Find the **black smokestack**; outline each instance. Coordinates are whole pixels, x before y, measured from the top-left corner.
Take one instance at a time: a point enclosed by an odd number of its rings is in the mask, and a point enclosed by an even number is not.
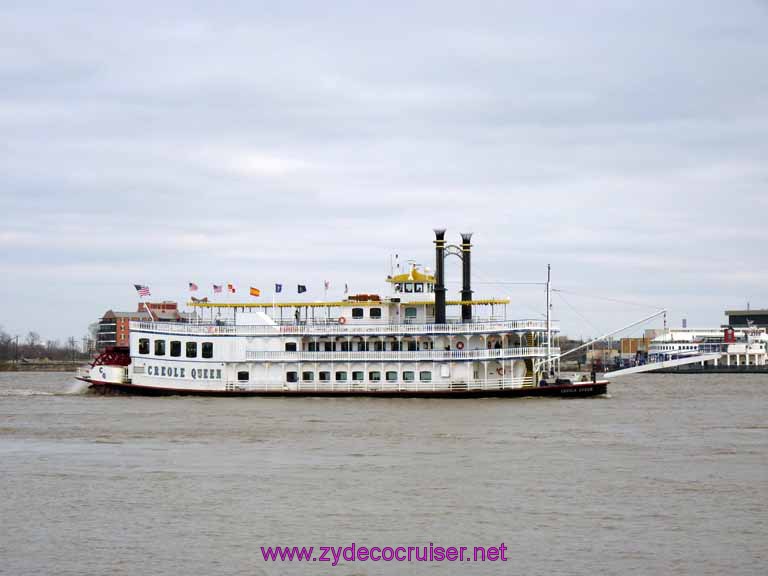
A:
[[[446,312],[444,267],[445,253],[445,229],[434,229],[436,238],[434,242],[436,247],[435,278],[435,324],[446,324]]]
[[[471,279],[471,241],[472,233],[461,233],[462,241],[461,247],[462,253],[462,274],[463,282],[461,296],[462,302],[469,302],[472,300]],[[472,308],[471,304],[462,304],[462,322],[471,322],[472,318]]]

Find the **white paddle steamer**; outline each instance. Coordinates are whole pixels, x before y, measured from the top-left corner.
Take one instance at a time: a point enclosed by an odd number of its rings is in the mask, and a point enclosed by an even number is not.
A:
[[[79,377],[97,391],[157,395],[180,394],[228,396],[285,396],[498,397],[541,396],[582,397],[606,393],[607,381],[572,382],[559,376],[558,325],[549,318],[549,286],[547,282],[547,319],[507,319],[507,299],[474,299],[471,284],[471,234],[462,234],[461,245],[447,245],[444,230],[435,230],[435,273],[414,265],[408,271],[388,276],[389,295],[358,294],[337,302],[221,303],[202,301],[189,302],[200,312],[197,322],[169,322],[135,321],[130,323],[130,347],[106,349]],[[462,261],[463,283],[459,300],[446,300],[444,265],[447,256],[456,256]],[[201,320],[209,312],[210,321]]]

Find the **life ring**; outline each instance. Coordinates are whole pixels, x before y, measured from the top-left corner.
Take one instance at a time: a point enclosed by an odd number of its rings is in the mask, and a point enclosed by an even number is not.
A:
[[[343,316],[338,319],[338,323],[343,325],[346,324],[347,321],[345,317],[344,318]]]
[[[456,347],[458,350],[462,350],[464,347],[464,343],[460,341],[458,343],[457,341]]]
[[[503,376],[504,374],[504,369],[500,367],[496,369],[497,376],[498,375]]]

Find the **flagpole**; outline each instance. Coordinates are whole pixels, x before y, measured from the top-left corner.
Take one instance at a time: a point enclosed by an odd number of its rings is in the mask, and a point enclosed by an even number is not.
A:
[[[148,313],[152,321],[155,322],[155,320],[154,315],[153,317],[150,307],[146,304],[148,303],[143,302],[143,296],[139,295],[140,301],[145,304],[145,309]]]

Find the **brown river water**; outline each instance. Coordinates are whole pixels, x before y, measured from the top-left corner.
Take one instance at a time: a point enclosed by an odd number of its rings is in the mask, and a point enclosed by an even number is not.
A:
[[[609,396],[591,399],[500,399],[468,400],[189,398],[102,397],[82,392],[67,373],[0,373],[0,573],[11,575],[118,575],[319,574],[342,575],[393,574],[617,574],[768,575],[768,375],[636,375],[612,383]],[[264,561],[261,546],[350,546],[450,546],[507,546],[507,562],[399,562],[343,561],[339,563]]]

